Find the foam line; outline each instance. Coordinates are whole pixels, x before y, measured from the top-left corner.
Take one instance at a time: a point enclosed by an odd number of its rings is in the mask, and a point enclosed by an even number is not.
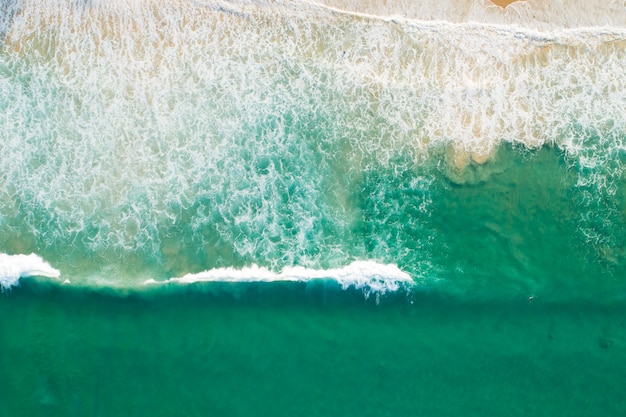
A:
[[[315,280],[332,280],[340,284],[344,290],[351,287],[364,290],[368,293],[373,292],[379,294],[396,291],[404,286],[410,286],[414,284],[411,276],[394,265],[377,263],[373,261],[356,261],[342,268],[322,269],[310,269],[298,266],[285,268],[279,273],[274,272],[256,265],[242,269],[226,268],[218,268],[163,281],[147,280],[144,284],[165,284],[169,283],[186,284],[201,282],[224,282],[239,283],[262,282],[307,282]]]
[[[20,278],[36,276],[54,278],[59,278],[60,272],[52,267],[39,256],[35,254],[23,255],[24,254],[14,255],[9,255],[0,253],[0,288],[6,289],[17,284]]]

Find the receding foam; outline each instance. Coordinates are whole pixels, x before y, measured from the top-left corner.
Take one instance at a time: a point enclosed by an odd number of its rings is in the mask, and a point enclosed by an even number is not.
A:
[[[23,255],[25,254],[11,255],[0,253],[0,288],[6,289],[17,284],[20,278],[29,277],[38,277],[59,278],[60,274],[58,270],[53,268],[39,256],[35,254]]]
[[[396,291],[401,288],[412,286],[414,282],[409,274],[400,270],[396,265],[382,264],[372,261],[356,261],[342,268],[322,269],[311,269],[303,267],[288,267],[279,272],[274,272],[262,267],[254,266],[240,269],[228,268],[219,268],[158,282],[154,280],[147,280],[144,284],[165,284],[169,283],[186,284],[201,282],[221,282],[238,283],[261,282],[307,282],[315,280],[329,280],[337,282],[343,289],[352,288],[363,290],[366,295],[371,293],[382,294]]]

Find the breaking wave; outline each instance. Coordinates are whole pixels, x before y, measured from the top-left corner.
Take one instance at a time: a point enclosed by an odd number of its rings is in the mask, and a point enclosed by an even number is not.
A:
[[[7,289],[17,284],[20,278],[39,276],[37,277],[59,278],[60,272],[52,267],[39,256],[35,254],[23,255],[9,255],[0,253],[0,289]]]
[[[173,278],[160,282],[149,280],[145,284],[188,284],[200,282],[218,282],[239,283],[262,282],[307,282],[317,280],[330,280],[336,282],[344,289],[352,288],[362,290],[366,297],[373,293],[380,295],[396,291],[402,288],[409,288],[415,284],[410,275],[400,270],[394,265],[384,265],[369,261],[356,261],[345,267],[323,270],[309,269],[301,267],[289,267],[278,273],[256,266],[241,269],[223,268],[192,274],[188,274],[179,278]]]

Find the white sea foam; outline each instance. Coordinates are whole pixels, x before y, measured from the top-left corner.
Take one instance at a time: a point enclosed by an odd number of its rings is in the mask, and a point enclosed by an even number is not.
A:
[[[17,284],[19,278],[36,276],[40,277],[59,278],[60,272],[52,267],[39,256],[35,254],[23,255],[25,254],[11,255],[0,253],[0,288],[6,289]]]
[[[352,184],[337,177],[357,178],[378,166],[388,166],[398,153],[415,155],[415,161],[445,147],[449,164],[455,171],[488,161],[502,142],[533,148],[549,145],[563,149],[569,163],[602,168],[613,150],[623,149],[626,120],[626,27],[620,1],[571,2],[561,15],[555,1],[516,3],[503,10],[490,6],[487,1],[363,2],[355,11],[369,16],[334,10],[306,1],[124,0],[78,2],[66,0],[16,0],[1,3],[6,12],[0,20],[0,146],[0,232],[18,247],[78,247],[88,258],[95,253],[115,260],[120,253],[146,255],[164,264],[190,247],[201,247],[206,259],[229,255],[248,264],[264,261],[277,271],[287,265],[317,263],[322,257],[340,257],[362,214],[354,202]],[[580,176],[591,192],[616,185],[603,171]],[[350,11],[352,2],[328,1],[328,5]],[[207,265],[181,265],[178,270],[199,270]],[[619,178],[619,166],[609,176]]]
[[[279,272],[274,272],[262,267],[254,266],[240,269],[228,268],[219,268],[158,282],[154,280],[147,280],[145,284],[165,284],[169,283],[186,284],[201,282],[220,282],[239,283],[262,282],[308,282],[314,280],[331,280],[340,284],[343,289],[354,288],[363,290],[367,296],[371,293],[382,294],[396,291],[401,288],[415,285],[411,276],[394,265],[382,264],[371,261],[356,261],[342,268],[322,269],[312,269],[301,267],[288,267]]]

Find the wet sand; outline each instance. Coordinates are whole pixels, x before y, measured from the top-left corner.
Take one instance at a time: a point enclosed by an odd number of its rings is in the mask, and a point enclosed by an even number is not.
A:
[[[519,1],[517,0],[491,0],[491,2],[498,6],[503,7],[503,8],[516,1]]]

